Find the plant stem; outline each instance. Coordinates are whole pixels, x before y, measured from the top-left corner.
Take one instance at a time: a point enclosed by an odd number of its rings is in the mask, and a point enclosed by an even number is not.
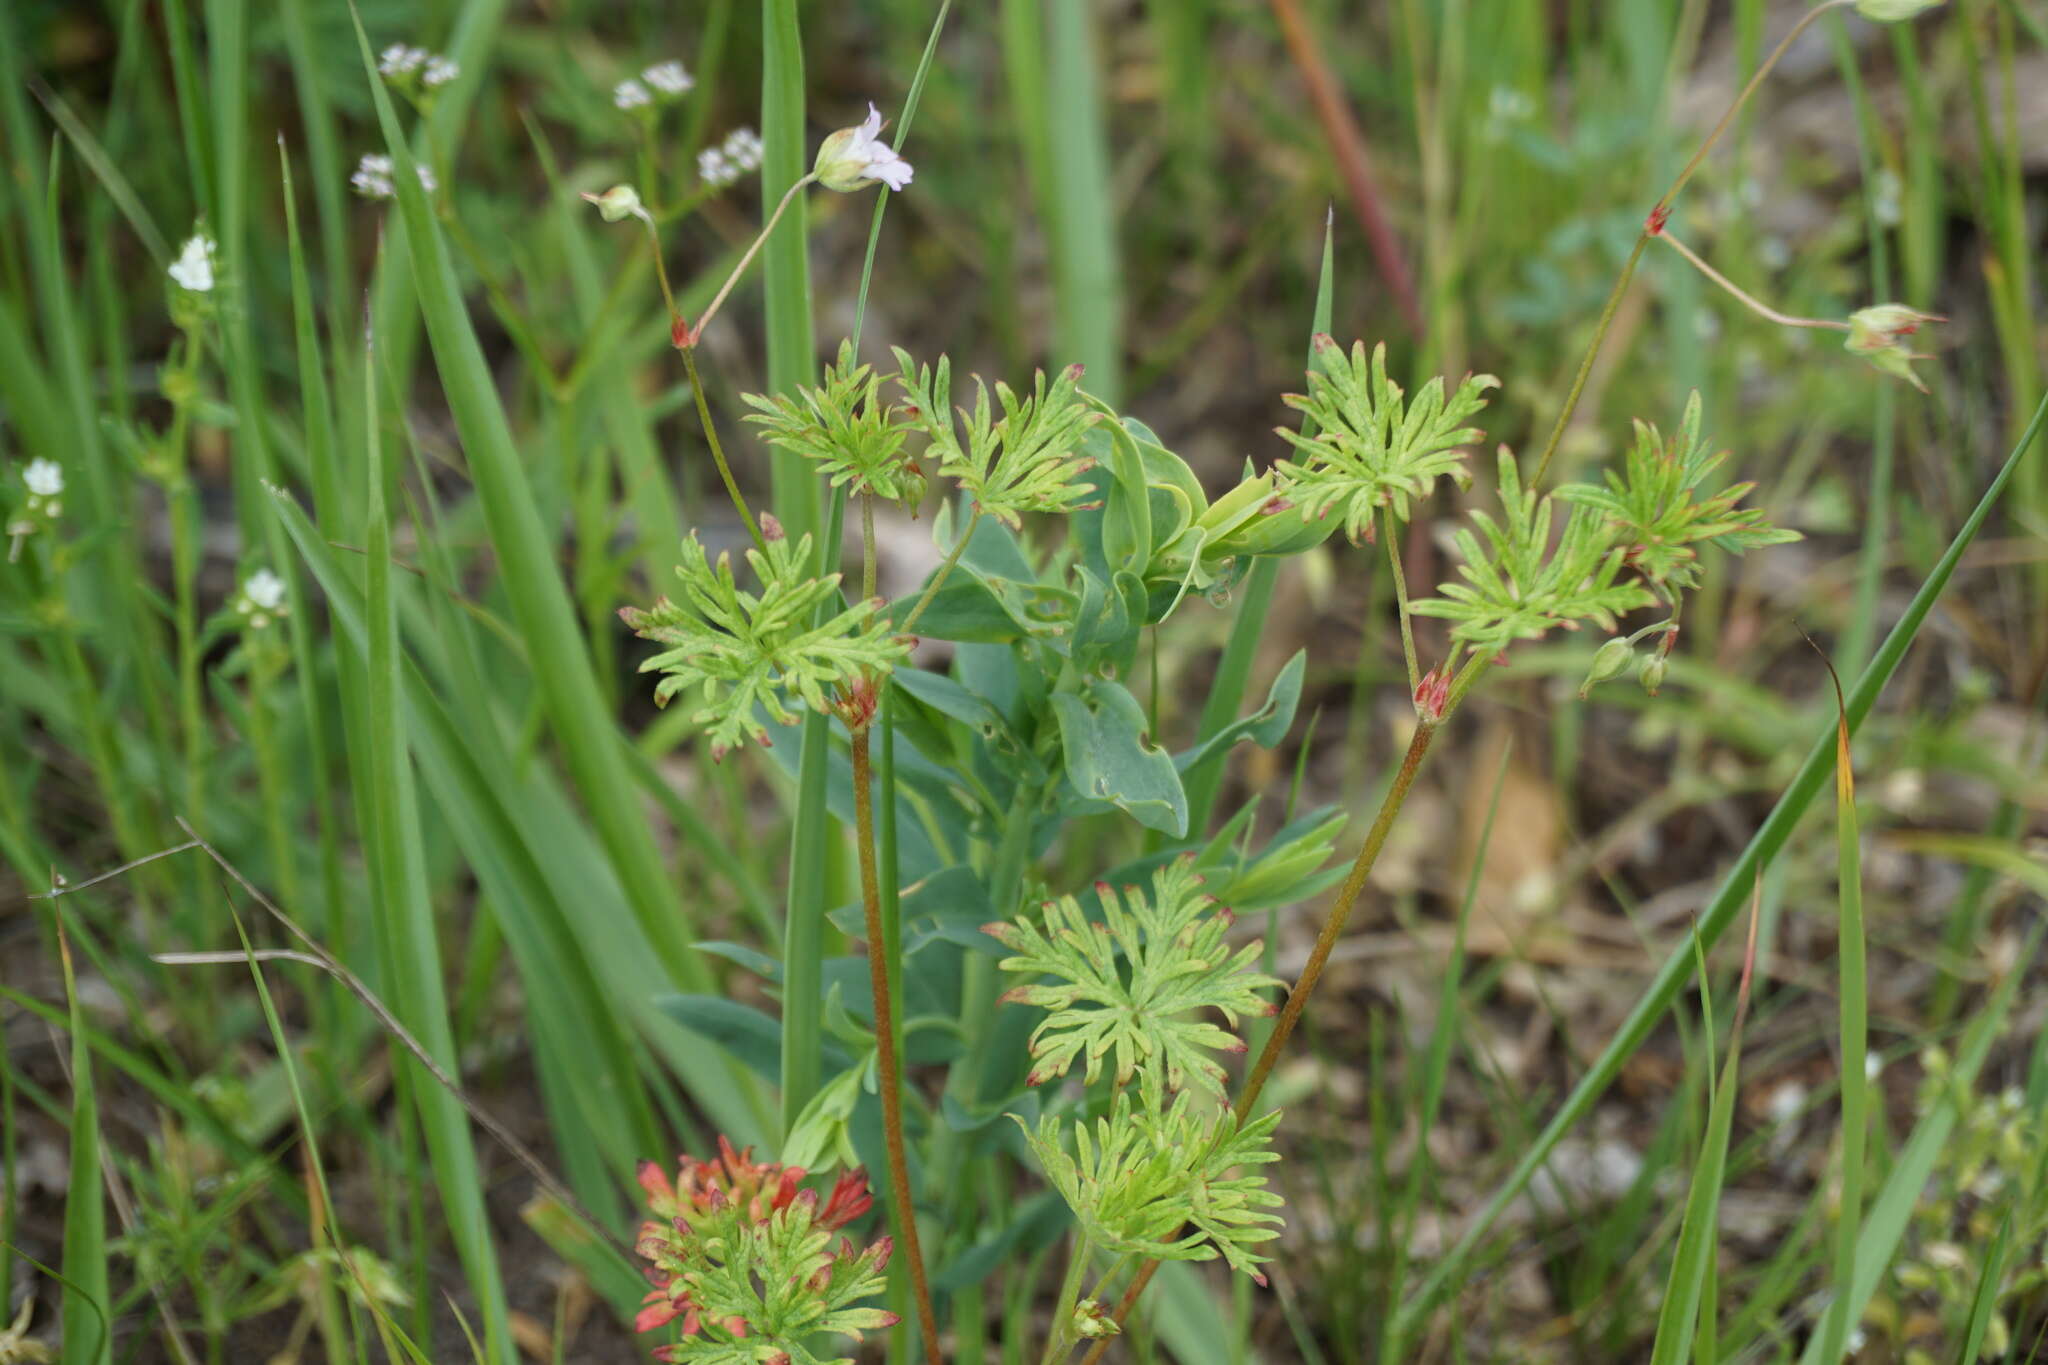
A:
[[[878,1057],[880,1096],[896,1232],[909,1266],[920,1331],[928,1360],[935,1365],[942,1360],[933,1306],[924,1267],[910,1186],[901,1109],[901,1072],[882,923],[874,839],[874,824],[868,727],[864,726],[853,732],[851,746],[858,857]]]
[[[717,469],[728,494],[757,549],[765,556],[767,552],[766,542],[734,478],[708,406],[695,358],[695,347],[685,345],[681,349],[701,423]]]
[[[1390,508],[1382,507],[1382,532],[1394,584],[1403,648],[1411,697],[1420,688],[1420,675],[1413,635],[1412,622],[1404,571],[1397,533],[1397,523]]]
[[[775,210],[698,320],[688,331],[686,350],[694,346],[717,313],[728,295],[746,271],[778,223],[783,214],[799,192],[815,180],[815,173],[810,173],[795,181],[783,195]]]
[[[1254,1113],[1257,1100],[1316,985],[1362,891],[1427,754],[1435,733],[1494,659],[1490,653],[1474,653],[1454,677],[1442,717],[1421,719],[1351,870],[1332,903],[1317,940],[1235,1102],[1234,1111],[1240,1124]],[[1161,1263],[1150,1259],[1142,1264],[1118,1304],[1113,1320],[1123,1324]],[[1111,1338],[1097,1340],[1081,1365],[1098,1365]]]
[[[957,564],[971,539],[983,512],[978,504],[974,509],[956,544],[934,574],[900,627],[901,633],[909,635],[913,626],[928,607],[939,589]]]
[[[1850,4],[1855,0],[1825,0],[1801,18],[1758,67],[1691,158],[1649,214],[1603,308],[1592,339],[1544,447],[1532,486],[1541,485],[1578,403],[1619,306],[1650,238],[1662,233],[1674,201],[1757,88],[1797,38],[1827,11]]]
[[[1721,274],[1668,230],[1658,235],[1709,280],[1760,316],[1779,325],[1798,328],[1835,330],[1846,332],[1850,330],[1849,323],[1833,320],[1803,318],[1782,313],[1761,302]]]
[[[1071,1324],[1092,1249],[1090,1241],[1086,1234],[1077,1231],[1075,1244],[1067,1271],[1057,1296],[1044,1350],[1040,1358],[1040,1365],[1053,1365],[1065,1355],[1070,1343]]]

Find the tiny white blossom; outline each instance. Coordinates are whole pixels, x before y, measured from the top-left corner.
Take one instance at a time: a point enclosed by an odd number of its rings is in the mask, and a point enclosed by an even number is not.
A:
[[[202,293],[212,291],[215,283],[216,245],[211,237],[201,233],[187,239],[178,258],[169,268],[169,276],[181,288],[191,292]]]
[[[430,54],[423,49],[402,44],[392,44],[380,54],[379,73],[388,79],[411,76],[429,61]]]
[[[1505,122],[1520,122],[1532,117],[1536,111],[1535,100],[1525,92],[1510,86],[1496,86],[1489,92],[1489,113],[1492,118]]]
[[[750,172],[759,168],[763,153],[763,145],[758,134],[752,128],[742,127],[729,134],[722,145],[722,152],[743,172]]]
[[[698,154],[698,167],[700,178],[706,185],[715,188],[724,188],[735,182],[740,176],[740,169],[718,148],[706,148]]]
[[[694,87],[695,81],[680,61],[670,60],[649,67],[642,72],[640,79],[657,94],[673,98],[682,95]]]
[[[422,83],[429,88],[436,88],[455,80],[460,74],[459,64],[444,56],[434,55],[426,62],[422,76]]]
[[[878,109],[871,102],[868,117],[858,126],[839,130],[828,136],[821,146],[813,168],[818,181],[829,189],[844,193],[857,191],[870,182],[882,183],[892,190],[900,191],[912,182],[914,168],[888,144],[880,140],[882,119]]]
[[[362,156],[350,180],[351,187],[364,197],[377,200],[388,200],[395,195],[395,167],[391,158],[381,154],[369,153]],[[418,164],[415,169],[422,188],[430,193],[437,189],[437,180],[425,164]]]
[[[37,458],[29,463],[23,471],[23,479],[30,493],[42,498],[49,498],[61,495],[65,487],[64,473],[60,464],[46,458]]]
[[[630,110],[643,107],[651,103],[651,96],[648,90],[640,81],[629,78],[619,82],[613,89],[613,104],[621,110]]]
[[[284,580],[268,568],[261,568],[250,575],[242,584],[242,594],[260,611],[275,612],[284,602],[286,587]]]

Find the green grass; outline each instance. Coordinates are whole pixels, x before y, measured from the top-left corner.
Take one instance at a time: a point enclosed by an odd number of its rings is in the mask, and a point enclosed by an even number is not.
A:
[[[1701,72],[1752,71],[1790,20],[1768,7],[1407,3],[1360,17],[1307,5],[1417,271],[1426,331],[1399,322],[1272,14],[1261,4],[745,5],[390,3],[125,2],[88,13],[16,5],[0,29],[0,516],[17,515],[31,458],[64,466],[64,515],[0,553],[0,904],[71,881],[11,920],[0,1003],[25,1029],[0,1069],[1,1290],[38,1298],[32,1333],[70,1363],[175,1353],[168,1317],[205,1361],[270,1350],[303,1307],[305,1359],[513,1359],[515,1323],[571,1331],[538,1279],[573,1264],[603,1300],[562,1358],[642,1356],[624,1325],[642,1288],[605,1242],[502,1151],[477,1114],[506,1119],[608,1234],[631,1237],[637,1160],[753,1141],[770,1157],[805,1106],[867,1050],[843,727],[818,715],[714,769],[688,703],[656,716],[616,609],[668,593],[679,539],[738,544],[638,228],[601,224],[579,194],[644,181],[680,309],[696,316],[826,133],[877,103],[918,176],[904,194],[800,195],[697,354],[707,407],[749,497],[839,565],[846,499],[741,426],[738,393],[806,384],[843,332],[1015,382],[1071,361],[1218,488],[1279,453],[1280,391],[1301,388],[1301,326],[1389,343],[1402,378],[1501,372],[1487,439],[1541,448],[1649,201],[1698,141],[1673,115]],[[1915,1300],[1896,1276],[1936,1236],[1930,1195],[1981,1097],[2021,1083],[2034,1120],[2048,1107],[2037,960],[2044,568],[2029,549],[2048,516],[2038,220],[2019,109],[2048,34],[2023,5],[1961,0],[1883,35],[1839,12],[1832,67],[1765,87],[1681,201],[1674,225],[1743,288],[1808,317],[1890,297],[1939,314],[1931,399],[1738,309],[1659,250],[1620,300],[1552,474],[1602,463],[1635,416],[1667,425],[1696,386],[1753,497],[1809,540],[1708,569],[1656,699],[1626,681],[1570,702],[1596,640],[1517,647],[1444,734],[1274,1086],[1293,1216],[1271,1289],[1173,1266],[1111,1358],[1199,1365],[1304,1359],[1831,1360],[1905,1303],[1941,1321],[1941,1360],[2041,1324],[2008,1288],[2038,1243],[2040,1209],[2016,1196],[1970,1237],[1968,1274]],[[875,735],[881,904],[920,1222],[954,1361],[1034,1360],[1068,1232],[998,1112],[1050,1099],[1021,1085],[1028,1020],[976,952],[934,988],[918,956],[973,929],[933,918],[921,879],[960,863],[996,915],[1172,845],[1102,814],[1044,819],[1065,788],[1018,789],[1003,820],[961,816],[931,756],[932,709],[895,689]],[[1213,605],[1190,598],[1125,677],[1170,752],[1222,732],[1304,645],[1303,715],[1279,752],[1243,746],[1188,773],[1191,840],[1260,841],[1326,800],[1351,813],[1346,859],[1409,736],[1408,684],[1384,556],[1419,597],[1448,575],[1434,532],[1448,497],[1401,544],[1258,562]],[[375,993],[478,1108],[445,1087],[329,972],[260,957],[279,926],[237,917],[200,849],[95,876],[179,844],[182,818]],[[611,102],[613,82],[678,56],[698,83],[648,137]],[[164,271],[199,222],[220,241],[223,288],[181,326]],[[305,1253],[351,1249],[393,1265],[411,1305],[370,1311],[343,1261],[277,1297]],[[763,134],[760,175],[695,201],[695,154],[743,123]],[[461,75],[417,105],[373,74],[393,41],[449,53]],[[283,576],[288,610],[259,641],[228,605],[258,568]],[[924,573],[930,511],[882,526],[882,574]],[[1005,648],[969,643],[922,666],[1000,693]],[[1759,964],[1744,1013],[1727,935],[1761,887]],[[1619,1189],[1575,1186],[1567,1168],[1606,1139],[1640,1161]],[[1284,977],[1327,896],[1262,916]],[[1825,93],[1842,115],[1819,143],[1776,121],[1789,100]],[[349,194],[356,157],[395,159],[395,202]],[[845,1140],[880,1174],[879,1113],[861,1092]],[[1901,1103],[1930,1047],[1951,1057],[1942,1094]],[[1853,679],[1834,717],[1802,629]],[[1727,1233],[1733,1209],[1772,1206],[1769,1248]],[[736,1014],[680,1025],[674,997],[720,997]],[[75,1172],[62,1203],[27,1180],[51,1156]],[[249,973],[152,955],[250,952]],[[1764,1106],[1793,1081],[1805,1100],[1788,1126]],[[1839,780],[1832,841],[1811,808]]]

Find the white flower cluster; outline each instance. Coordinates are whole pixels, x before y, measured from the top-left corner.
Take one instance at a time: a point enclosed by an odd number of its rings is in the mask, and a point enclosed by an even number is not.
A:
[[[267,568],[257,570],[244,580],[233,602],[233,611],[252,630],[264,630],[274,619],[288,613],[285,606],[286,584],[282,578]]]
[[[395,169],[393,160],[385,155],[370,153],[362,156],[350,180],[351,187],[361,196],[375,200],[389,200],[395,195],[394,173]],[[422,188],[430,194],[437,189],[437,182],[430,169],[424,164],[417,164],[416,170]]]
[[[42,522],[54,523],[62,514],[61,496],[65,487],[62,465],[46,458],[36,458],[23,468],[22,477],[27,489],[27,495],[20,514],[9,521],[5,530],[14,543],[10,556],[10,562],[19,551],[21,539],[34,533]]]
[[[648,67],[641,74],[640,79],[658,95],[669,98],[679,97],[692,89],[696,83],[680,61],[668,60]]]
[[[416,47],[394,43],[380,54],[378,71],[388,82],[407,83],[416,78],[425,88],[434,89],[453,81],[460,73],[459,64],[444,56]]]
[[[168,269],[169,276],[181,289],[191,293],[208,293],[216,284],[217,245],[213,238],[203,233],[197,233],[186,240],[178,257]]]
[[[726,187],[760,167],[763,149],[760,138],[754,130],[743,127],[733,131],[719,146],[704,149],[698,155],[699,176],[707,187],[717,189]]]
[[[694,88],[695,82],[680,60],[668,60],[649,66],[637,76],[622,80],[614,86],[612,94],[614,106],[623,111],[644,109],[657,101],[666,102],[679,98]]]

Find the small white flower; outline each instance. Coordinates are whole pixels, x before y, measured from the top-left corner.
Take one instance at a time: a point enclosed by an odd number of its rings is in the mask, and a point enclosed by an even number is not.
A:
[[[284,580],[268,568],[257,569],[243,582],[242,591],[245,598],[259,610],[274,613],[284,602],[286,587]]]
[[[657,93],[671,98],[680,96],[694,87],[695,81],[680,61],[670,60],[649,67],[642,72],[640,79]]]
[[[629,78],[619,82],[613,89],[613,103],[619,110],[630,110],[644,107],[650,103],[652,98],[648,90],[640,81]]]
[[[30,493],[42,498],[51,498],[61,495],[65,487],[63,469],[59,464],[46,458],[37,458],[29,463],[23,471],[23,479]]]
[[[430,54],[423,49],[402,44],[394,44],[383,50],[379,60],[379,73],[388,79],[408,77],[419,71],[429,60]]]
[[[1865,1073],[1867,1081],[1874,1082],[1882,1075],[1885,1065],[1883,1059],[1877,1052],[1865,1052]]]
[[[370,153],[362,155],[350,181],[351,187],[362,196],[376,200],[388,200],[395,195],[395,167],[391,158],[381,154]],[[430,193],[437,189],[437,180],[425,164],[418,164],[416,170],[421,187]]]
[[[434,55],[427,60],[422,75],[422,83],[429,88],[437,88],[455,80],[460,74],[459,64],[444,56]]]
[[[388,156],[373,153],[363,155],[350,179],[351,188],[365,197],[380,200],[390,199],[394,195],[393,164]]]
[[[187,239],[178,258],[169,268],[169,277],[182,289],[197,293],[210,292],[215,286],[216,244],[211,237],[201,233]]]
[[[820,184],[841,193],[856,192],[870,182],[879,182],[898,192],[912,183],[913,167],[880,138],[882,119],[878,109],[871,103],[868,117],[857,127],[838,130],[824,140],[814,164],[814,172]]]
[[[758,134],[752,128],[742,127],[729,134],[722,145],[723,154],[731,160],[741,172],[750,172],[759,168],[763,153],[763,145]]]
[[[740,176],[740,170],[720,148],[706,148],[698,154],[698,166],[700,178],[707,186],[714,188],[724,188],[735,182]]]

